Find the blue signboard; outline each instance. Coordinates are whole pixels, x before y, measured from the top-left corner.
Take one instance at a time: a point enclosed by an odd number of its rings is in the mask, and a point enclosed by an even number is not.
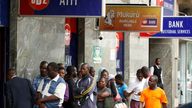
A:
[[[173,16],[174,4],[174,0],[164,0],[164,6],[163,4],[164,10],[163,14],[164,12],[164,16]]]
[[[52,15],[65,16],[80,17],[84,17],[88,16],[93,17],[98,16],[104,16],[105,5],[104,0],[20,0],[20,7],[19,9],[20,15],[36,16],[39,15]]]
[[[0,0],[0,26],[8,26],[8,0]]]
[[[152,37],[183,37],[192,38],[192,17],[188,17],[184,16],[186,17],[164,17],[163,20],[163,31],[158,33],[152,34],[151,33]]]

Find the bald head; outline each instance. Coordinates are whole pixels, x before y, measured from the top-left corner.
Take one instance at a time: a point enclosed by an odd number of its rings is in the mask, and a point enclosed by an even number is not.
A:
[[[158,82],[158,77],[155,75],[153,75],[149,78],[151,78],[155,81]]]
[[[150,89],[154,90],[156,88],[158,80],[158,77],[156,75],[152,75],[149,79],[148,83],[150,88]]]
[[[81,66],[81,67],[85,66],[89,69],[87,70],[90,70],[90,65],[87,63],[83,63]]]
[[[90,67],[88,63],[85,63],[81,65],[81,71],[80,69],[81,73],[82,77],[83,77],[89,74]]]

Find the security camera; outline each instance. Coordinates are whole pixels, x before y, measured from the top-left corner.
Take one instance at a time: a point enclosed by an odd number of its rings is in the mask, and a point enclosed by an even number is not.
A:
[[[104,39],[102,38],[104,37],[100,35],[98,38],[100,40]]]

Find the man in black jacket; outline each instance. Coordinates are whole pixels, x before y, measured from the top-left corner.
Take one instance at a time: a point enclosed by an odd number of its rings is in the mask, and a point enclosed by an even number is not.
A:
[[[32,86],[29,80],[23,78],[17,77],[15,73],[15,69],[11,68],[10,68],[7,73],[7,79],[8,81],[6,83],[6,99],[7,107],[5,108],[32,108],[33,106],[35,91]]]
[[[157,86],[163,89],[164,89],[163,84],[163,78],[162,77],[163,71],[160,65],[160,58],[156,58],[155,61],[155,65],[150,68],[151,75],[156,75],[158,78]]]

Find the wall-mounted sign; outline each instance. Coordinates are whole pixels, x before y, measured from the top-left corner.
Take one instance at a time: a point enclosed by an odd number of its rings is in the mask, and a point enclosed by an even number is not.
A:
[[[157,4],[155,5],[159,6],[163,6],[164,7],[163,10],[163,16],[173,16],[174,4],[174,0],[156,0]],[[150,36],[154,34],[157,34],[159,32],[150,32],[144,33],[144,32],[139,34],[142,36]]]
[[[0,0],[0,26],[8,26],[8,19],[9,21],[8,14],[8,0]]]
[[[93,17],[104,16],[105,8],[105,0],[20,0],[20,7],[19,11],[20,15],[24,15],[31,16],[36,15],[34,16],[49,15],[65,16],[80,17],[86,17],[88,16]]]
[[[156,6],[163,6],[163,15],[166,16],[173,16],[174,11],[173,13],[174,7],[174,0],[156,0]]]
[[[143,37],[162,37],[166,38],[173,37],[175,38],[176,37],[180,38],[178,37],[183,37],[192,38],[192,17],[188,17],[184,16],[186,17],[182,16],[184,17],[164,17],[163,20],[163,31],[161,32],[155,33],[157,32],[151,33],[153,32],[149,33],[141,33],[139,34]]]
[[[160,31],[161,29],[161,15],[162,9],[159,7],[138,6],[122,5],[106,5],[106,15],[104,18],[100,18],[100,22],[99,26],[100,30],[105,31],[144,31]]]
[[[173,13],[174,7],[174,0],[164,0],[163,4],[164,8],[163,15],[166,16],[173,16],[174,11]]]

